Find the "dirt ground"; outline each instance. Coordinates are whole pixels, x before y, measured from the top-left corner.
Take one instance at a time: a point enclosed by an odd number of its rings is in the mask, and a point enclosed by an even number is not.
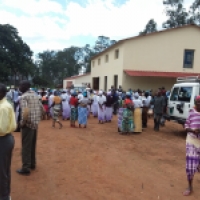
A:
[[[12,162],[12,200],[152,200],[167,200],[200,199],[200,175],[196,174],[194,182],[194,194],[188,198],[181,195],[187,184],[185,172],[185,134],[182,127],[172,122],[167,122],[166,126],[162,128],[160,132],[153,132],[153,121],[149,120],[148,127],[140,134],[136,134],[129,136],[123,136],[118,134],[117,129],[117,120],[116,116],[110,124],[98,124],[97,119],[90,117],[87,129],[69,128],[69,121],[63,121],[63,129],[51,128],[51,121],[42,121],[39,128],[37,148],[37,169],[31,173],[28,177],[18,175],[15,171],[21,167],[21,138],[20,133],[14,133],[15,139],[15,147]]]

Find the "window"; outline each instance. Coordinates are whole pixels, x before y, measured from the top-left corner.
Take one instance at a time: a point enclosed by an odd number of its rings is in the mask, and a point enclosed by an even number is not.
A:
[[[107,63],[109,59],[109,56],[107,54],[105,57],[105,62]]]
[[[174,88],[170,98],[171,101],[177,101],[190,102],[192,93],[192,87],[179,87],[181,88],[175,87],[177,88]]]
[[[95,65],[95,61],[93,61],[92,64],[93,68]]]
[[[185,50],[184,53],[184,59],[183,68],[193,68],[194,54],[194,50]]]
[[[115,59],[118,59],[119,57],[119,49],[115,50]]]
[[[101,59],[99,57],[98,61],[98,65],[102,64],[101,63]]]

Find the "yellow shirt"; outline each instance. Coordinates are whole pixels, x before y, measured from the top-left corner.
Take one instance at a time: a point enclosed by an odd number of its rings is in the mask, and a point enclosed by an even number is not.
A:
[[[6,99],[5,97],[4,99],[0,100],[0,137],[12,132],[16,129],[17,125],[16,124],[15,114],[13,109],[11,105]]]

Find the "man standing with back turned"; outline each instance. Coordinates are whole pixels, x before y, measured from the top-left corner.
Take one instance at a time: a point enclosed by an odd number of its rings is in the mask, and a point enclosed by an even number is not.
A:
[[[40,101],[38,96],[34,93],[36,92],[30,90],[30,85],[29,81],[22,81],[20,84],[20,90],[23,94],[21,97],[20,101],[21,113],[21,119],[20,123],[22,136],[22,168],[16,171],[21,175],[30,175],[30,169],[34,170],[36,166],[36,159],[35,155],[36,145],[37,135],[38,125],[42,115],[43,111],[43,107]]]
[[[12,105],[7,101],[6,97],[7,89],[5,85],[1,84],[0,85],[0,200],[9,200],[10,198],[10,192],[11,174],[10,170],[11,164],[11,159],[12,153],[14,146],[14,138],[11,134],[16,128],[16,123],[14,111]]]

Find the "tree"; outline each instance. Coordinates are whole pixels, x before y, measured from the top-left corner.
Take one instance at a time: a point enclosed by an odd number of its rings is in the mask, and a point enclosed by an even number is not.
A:
[[[2,25],[0,23],[0,61],[3,72],[10,75],[10,77],[14,76],[14,86],[16,82],[16,77],[20,75],[26,75],[31,74],[33,65],[32,60],[32,54],[33,54],[29,47],[22,39],[18,34],[18,33],[17,29],[12,26],[8,24]]]
[[[183,6],[183,4],[184,0],[164,0],[163,3],[166,7],[165,14],[170,18],[165,22],[163,24],[163,28],[173,28],[181,26],[188,24],[188,14]]]
[[[144,35],[158,31],[157,30],[157,23],[153,20],[155,19],[150,19],[152,20],[149,20],[144,30],[143,31],[138,34],[140,35]]]
[[[200,0],[195,0],[193,4],[190,6],[190,10],[189,12],[190,16],[188,20],[188,23],[192,23],[195,24],[200,25]]]

